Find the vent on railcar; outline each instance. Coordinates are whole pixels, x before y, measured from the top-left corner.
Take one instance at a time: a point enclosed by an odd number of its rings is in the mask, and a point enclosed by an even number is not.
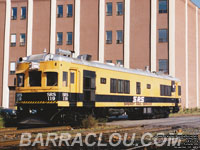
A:
[[[82,60],[91,61],[92,57],[91,55],[85,54],[83,55],[79,55],[77,58]]]

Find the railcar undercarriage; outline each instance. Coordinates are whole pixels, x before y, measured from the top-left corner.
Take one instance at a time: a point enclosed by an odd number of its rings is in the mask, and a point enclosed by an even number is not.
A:
[[[153,107],[145,108],[105,108],[107,107],[102,108],[98,108],[90,107],[92,108],[80,107],[57,107],[57,105],[53,104],[39,104],[41,105],[35,104],[25,104],[21,105],[18,105],[17,115],[18,125],[19,126],[37,126],[60,125],[80,125],[81,121],[85,118],[90,115],[92,115],[96,118],[107,118],[111,116],[118,116],[122,115],[126,113],[128,115],[128,119],[141,119],[164,118],[168,117],[170,112],[174,112],[178,111],[176,107],[176,109],[172,107],[159,107],[151,108]]]

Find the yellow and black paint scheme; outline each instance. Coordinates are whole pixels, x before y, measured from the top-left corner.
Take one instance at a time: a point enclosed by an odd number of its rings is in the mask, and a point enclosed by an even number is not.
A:
[[[93,113],[98,116],[103,116],[113,112],[116,114],[127,112],[129,116],[133,118],[137,115],[142,116],[145,114],[163,114],[168,115],[171,111],[176,112],[179,110],[181,98],[181,84],[179,80],[166,75],[159,75],[147,71],[135,70],[131,70],[120,67],[94,62],[89,62],[85,60],[81,60],[58,55],[48,54],[44,55],[44,56],[52,59],[36,60],[24,60],[18,61],[16,73],[17,77],[16,98],[16,104],[18,108],[18,112],[20,119],[37,114],[45,116],[45,114],[49,114],[49,118],[46,120],[52,120],[64,113],[76,115],[81,111],[81,114],[88,113]],[[36,80],[37,84],[31,82],[31,80]],[[31,76],[30,72],[34,72]],[[125,111],[117,111],[122,109]]]

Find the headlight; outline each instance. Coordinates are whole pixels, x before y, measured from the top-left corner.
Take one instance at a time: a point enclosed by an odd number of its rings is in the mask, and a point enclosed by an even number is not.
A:
[[[16,110],[12,110],[12,114],[15,115],[16,115]]]

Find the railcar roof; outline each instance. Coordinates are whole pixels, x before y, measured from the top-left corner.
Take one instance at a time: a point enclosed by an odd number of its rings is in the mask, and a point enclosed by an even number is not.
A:
[[[180,80],[176,78],[172,77],[171,76],[157,73],[153,73],[149,71],[145,71],[140,69],[128,69],[123,67],[108,65],[110,64],[99,63],[101,62],[88,61],[75,58],[72,58],[60,55],[54,54],[40,54],[36,55],[33,55],[26,57],[26,59],[21,62],[32,62],[49,61],[63,61],[71,63],[84,65],[93,67],[105,69],[122,72],[130,73],[139,75],[148,76],[152,77],[165,79],[170,80],[177,81],[179,82]]]

